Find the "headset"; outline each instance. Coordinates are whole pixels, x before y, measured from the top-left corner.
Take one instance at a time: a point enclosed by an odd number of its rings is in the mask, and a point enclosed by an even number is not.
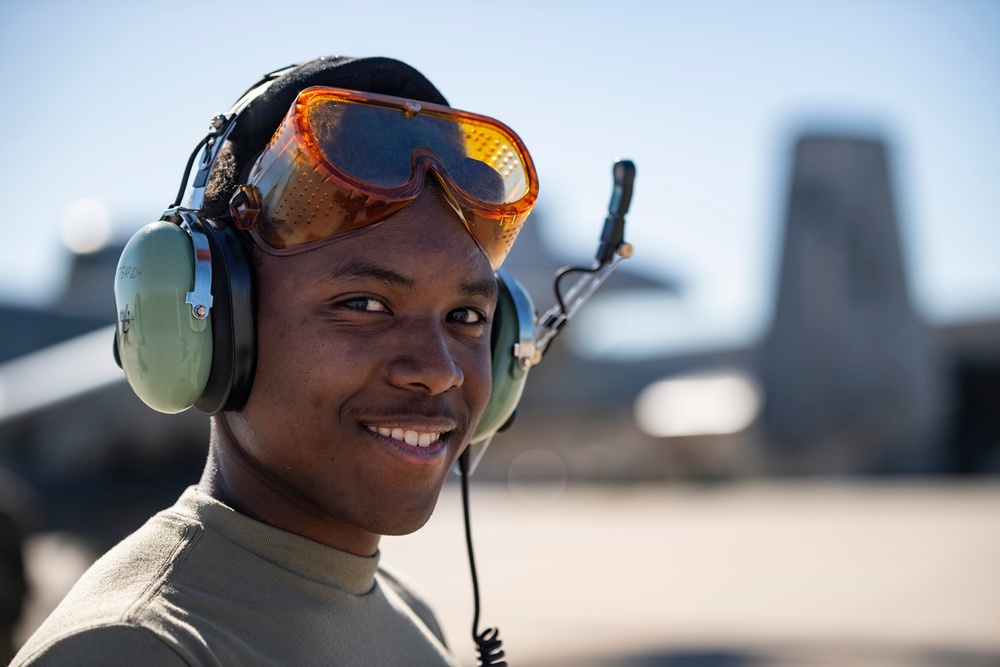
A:
[[[141,228],[127,243],[119,260],[114,287],[117,315],[114,354],[132,389],[147,406],[164,413],[177,413],[193,407],[206,416],[243,407],[252,388],[256,359],[255,285],[246,237],[225,220],[203,216],[205,191],[222,146],[238,126],[241,118],[274,82],[302,67],[301,63],[270,72],[248,89],[227,113],[214,116],[208,135],[196,146],[187,163],[176,200],[158,221]],[[492,394],[471,443],[479,443],[479,456],[493,435],[510,424],[522,394],[530,365],[518,359],[518,351],[532,347],[536,312],[529,293],[503,268],[496,272],[499,296],[492,332]],[[336,70],[345,59],[323,59],[331,64],[322,74],[327,82],[315,81],[311,84],[348,87]],[[358,59],[352,63],[376,60],[383,63],[389,59]],[[190,176],[197,159],[197,170]]]

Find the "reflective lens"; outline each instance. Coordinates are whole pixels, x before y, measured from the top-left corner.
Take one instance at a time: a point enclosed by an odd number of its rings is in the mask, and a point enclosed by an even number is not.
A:
[[[301,93],[250,174],[249,181],[235,196],[231,208],[236,225],[250,230],[266,250],[280,254],[300,252],[385,219],[422,192],[429,172],[433,172],[453,206],[495,267],[499,267],[537,196],[537,176],[523,143],[510,129],[493,119],[444,107],[404,99],[329,88],[310,88]]]

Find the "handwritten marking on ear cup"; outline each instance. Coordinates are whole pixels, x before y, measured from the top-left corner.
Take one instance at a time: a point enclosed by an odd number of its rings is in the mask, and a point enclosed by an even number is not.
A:
[[[133,321],[129,310],[129,306],[127,304],[125,308],[119,312],[120,318],[119,320],[121,324],[121,332],[123,335],[129,333],[129,324]]]

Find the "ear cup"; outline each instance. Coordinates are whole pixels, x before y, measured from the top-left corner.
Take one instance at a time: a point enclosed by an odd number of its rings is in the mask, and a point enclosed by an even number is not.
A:
[[[490,399],[471,442],[475,443],[488,439],[503,428],[514,414],[523,391],[528,372],[519,366],[514,347],[527,336],[532,336],[536,313],[528,292],[508,273],[502,269],[496,273],[499,290],[498,302],[494,318],[491,342],[492,346],[492,391]]]
[[[195,253],[189,233],[173,223],[161,221],[146,226],[137,232],[126,245],[119,261],[114,288],[118,316],[116,340],[119,357],[128,382],[139,397],[152,408],[165,413],[181,412],[191,406],[202,393],[209,379],[212,361],[211,313],[203,319],[195,318],[186,295],[195,288]]]
[[[148,406],[161,412],[176,413],[194,406],[206,415],[243,406],[249,393],[255,365],[255,304],[252,274],[244,247],[234,231],[227,226],[184,215],[191,232],[169,221],[160,221],[146,226],[134,235],[121,254],[115,285],[117,310],[116,352],[131,388]],[[196,290],[196,259],[210,254],[211,289],[205,318],[196,318],[190,296]]]
[[[203,392],[194,405],[202,414],[211,415],[224,410],[236,410],[244,405],[250,392],[256,363],[256,301],[252,269],[246,248],[235,230],[230,225],[200,218],[197,223],[207,237],[212,258],[213,330],[213,354],[210,374]]]

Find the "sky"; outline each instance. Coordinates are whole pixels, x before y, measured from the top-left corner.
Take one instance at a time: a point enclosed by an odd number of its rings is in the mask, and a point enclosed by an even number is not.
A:
[[[626,236],[636,249],[630,266],[654,277],[680,281],[684,290],[607,312],[627,329],[642,321],[650,350],[677,351],[750,343],[761,336],[771,318],[792,143],[802,131],[825,131],[882,138],[889,147],[911,292],[919,313],[934,324],[1000,317],[1000,2],[985,0],[756,1],[476,2],[185,1],[157,3],[0,0],[0,124],[8,130],[0,144],[0,162],[7,203],[0,224],[0,300],[44,306],[62,288],[69,256],[60,231],[85,219],[107,219],[115,236],[128,236],[172,203],[187,158],[214,114],[225,109],[264,72],[321,55],[393,56],[425,72],[454,106],[500,118],[520,134],[534,157],[541,184],[537,220],[546,243],[566,262],[590,262],[607,208],[614,159],[630,157],[638,169]]]

